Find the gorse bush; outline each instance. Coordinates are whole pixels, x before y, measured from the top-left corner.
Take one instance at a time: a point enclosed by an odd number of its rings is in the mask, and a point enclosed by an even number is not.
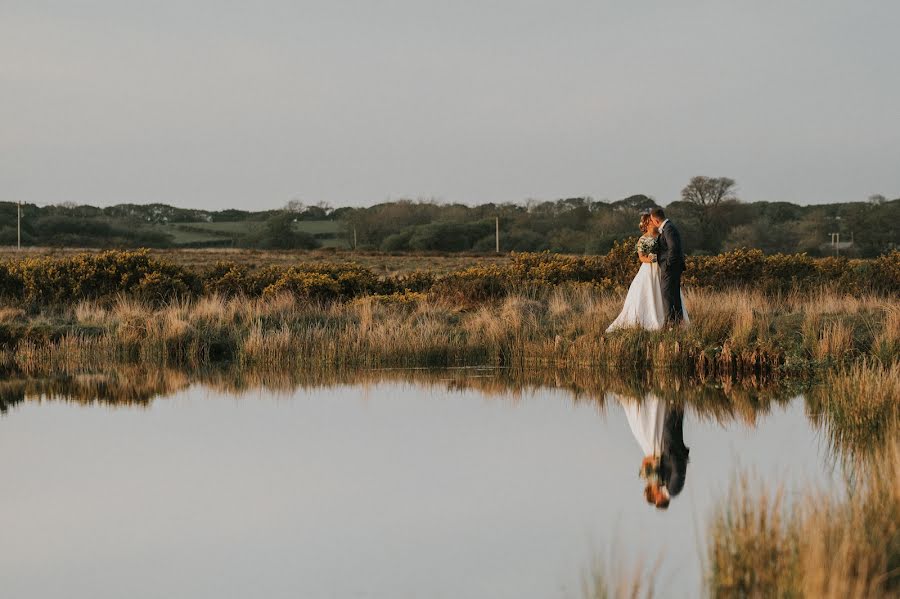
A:
[[[828,286],[852,293],[863,292],[875,292],[894,293],[900,291],[900,252],[896,251],[873,260],[849,260],[845,258],[812,258],[804,254],[781,254],[767,255],[756,249],[739,249],[714,256],[696,256],[687,258],[687,267],[683,281],[685,285],[713,289],[747,286],[770,292],[807,289]]]
[[[6,263],[0,269],[1,294],[5,297],[24,301],[30,304],[42,305],[105,297],[121,293],[128,293],[152,301],[160,301],[182,296],[197,295],[202,289],[200,277],[178,266],[151,258],[146,250],[133,251],[106,251],[96,254],[82,254],[63,259],[43,258],[27,258]]]
[[[402,275],[380,275],[355,263],[299,263],[294,265],[257,268],[234,262],[220,262],[202,272],[151,257],[147,251],[110,251],[59,258],[26,258],[0,262],[0,295],[6,302],[23,302],[37,307],[88,299],[102,299],[125,293],[157,304],[178,298],[208,295],[259,297],[282,293],[317,301],[342,301],[366,295],[387,295],[411,291],[462,303],[480,302],[500,298],[529,289],[582,284],[602,290],[626,289],[640,265],[634,254],[634,238],[618,242],[605,256],[575,256],[548,253],[515,253],[504,263],[476,266],[441,275],[419,271]],[[826,287],[846,293],[900,293],[900,251],[873,260],[817,259],[801,254],[768,256],[757,250],[739,249],[719,255],[687,258],[684,287],[714,290],[749,288],[766,293],[811,290]]]

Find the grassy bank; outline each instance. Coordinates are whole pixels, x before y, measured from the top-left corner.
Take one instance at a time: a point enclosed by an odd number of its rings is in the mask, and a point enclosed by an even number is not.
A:
[[[777,300],[755,291],[688,291],[685,298],[693,323],[684,329],[655,332],[636,330],[604,332],[621,307],[623,292],[606,292],[590,286],[558,286],[469,305],[420,293],[385,296],[367,296],[344,302],[308,302],[289,293],[255,299],[214,295],[160,305],[122,297],[108,304],[87,301],[30,312],[13,306],[0,310],[0,364],[16,371],[35,375],[119,363],[202,366],[225,360],[246,365],[289,368],[460,366],[464,365],[594,367],[642,371],[667,369],[695,376],[726,376],[808,374],[866,359],[888,365],[900,356],[900,301],[875,295],[860,297],[832,294],[787,294]]]

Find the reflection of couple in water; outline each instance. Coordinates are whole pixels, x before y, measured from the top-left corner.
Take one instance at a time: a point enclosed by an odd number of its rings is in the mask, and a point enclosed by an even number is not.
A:
[[[684,444],[683,435],[684,410],[650,394],[642,401],[616,396],[624,410],[630,427],[644,454],[639,474],[646,483],[644,494],[646,501],[659,509],[667,509],[670,499],[681,492],[685,481],[689,450]]]

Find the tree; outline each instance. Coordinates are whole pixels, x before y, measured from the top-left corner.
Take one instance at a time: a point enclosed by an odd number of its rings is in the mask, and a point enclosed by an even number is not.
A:
[[[311,234],[294,229],[294,223],[297,217],[294,213],[285,211],[274,215],[268,219],[263,227],[254,235],[250,236],[251,244],[261,248],[284,249],[313,249],[319,246],[318,242]]]
[[[714,207],[730,200],[736,201],[738,199],[734,192],[736,183],[733,179],[726,177],[720,177],[714,178],[702,176],[695,176],[681,192],[682,199],[701,208]]]
[[[306,208],[305,203],[298,199],[292,199],[285,204],[283,210],[287,212],[298,213],[302,213]]]
[[[699,249],[714,252],[719,251],[725,233],[727,216],[725,206],[735,204],[739,201],[735,193],[736,180],[726,177],[717,177],[695,176],[681,192],[683,202],[691,207],[696,216],[701,235]]]

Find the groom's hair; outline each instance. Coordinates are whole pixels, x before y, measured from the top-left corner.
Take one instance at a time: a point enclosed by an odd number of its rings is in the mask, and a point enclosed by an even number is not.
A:
[[[665,214],[662,208],[657,207],[650,210],[649,214],[653,217],[660,220],[665,220]]]

